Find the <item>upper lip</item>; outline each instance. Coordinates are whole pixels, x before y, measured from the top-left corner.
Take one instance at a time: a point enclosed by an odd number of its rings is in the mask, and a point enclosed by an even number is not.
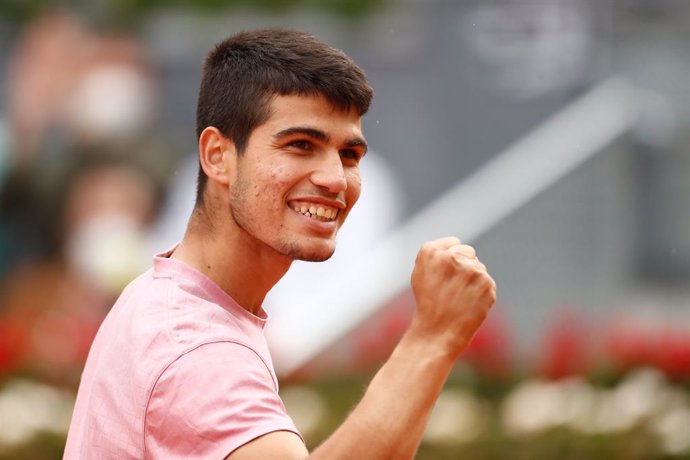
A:
[[[288,202],[305,202],[319,204],[340,209],[346,209],[346,203],[341,200],[335,200],[322,197],[318,196],[302,196],[304,197],[292,198]]]

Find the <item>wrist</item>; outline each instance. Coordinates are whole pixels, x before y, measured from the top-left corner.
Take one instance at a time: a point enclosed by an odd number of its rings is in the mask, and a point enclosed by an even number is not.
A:
[[[468,345],[472,337],[467,333],[463,333],[445,325],[440,327],[435,324],[430,324],[416,315],[406,333],[411,340],[423,343],[426,348],[430,350],[434,350],[440,355],[446,356],[455,361]]]
[[[432,360],[441,364],[446,364],[452,367],[455,363],[464,347],[460,347],[453,338],[446,337],[447,333],[439,333],[426,328],[414,321],[401,338],[400,346],[406,348],[406,353],[423,355],[424,358]]]

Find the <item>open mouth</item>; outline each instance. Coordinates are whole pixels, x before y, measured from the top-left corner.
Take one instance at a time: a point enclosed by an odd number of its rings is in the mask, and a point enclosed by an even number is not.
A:
[[[310,218],[324,222],[329,222],[335,220],[338,214],[338,208],[328,206],[323,204],[302,202],[304,203],[298,203],[296,202],[289,205],[294,211]]]

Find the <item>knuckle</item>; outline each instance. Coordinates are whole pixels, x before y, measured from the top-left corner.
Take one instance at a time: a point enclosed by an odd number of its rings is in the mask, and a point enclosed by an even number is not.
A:
[[[424,252],[430,251],[433,246],[434,246],[433,242],[428,241],[424,243],[423,243],[420,250]]]
[[[426,244],[422,245],[418,253],[416,258],[416,262],[419,262],[425,260],[429,258],[432,252],[432,249],[427,242]]]
[[[468,245],[462,245],[461,247],[463,251],[467,256],[472,258],[475,257],[476,257],[476,251],[472,246]]]
[[[495,287],[495,283],[494,281],[489,274],[483,271],[482,271],[480,276],[481,278],[481,282],[485,289],[490,290],[494,289]]]
[[[427,256],[434,253],[436,251],[436,247],[433,242],[425,242],[421,247],[419,253],[421,255]]]
[[[474,277],[479,278],[477,279],[483,280],[485,273],[476,263],[470,263],[472,262],[468,263],[468,264]]]
[[[448,259],[452,263],[453,267],[459,272],[468,274],[474,276],[476,269],[472,263],[467,259],[455,256]]]
[[[486,283],[486,287],[487,291],[496,293],[496,287],[495,283],[491,280],[490,281]]]
[[[475,271],[480,274],[484,276],[488,276],[488,274],[486,270],[486,268],[483,263],[480,262],[476,259],[470,259],[469,261]]]
[[[449,237],[441,238],[438,240],[436,241],[446,241],[451,242],[455,244],[459,244],[461,243],[460,239],[454,236],[447,236]]]
[[[495,291],[491,291],[490,298],[489,296],[489,301],[490,305],[496,304],[495,303],[497,299],[496,293]]]
[[[491,304],[495,303],[497,296],[496,286],[495,283],[491,283],[488,287],[487,292]]]

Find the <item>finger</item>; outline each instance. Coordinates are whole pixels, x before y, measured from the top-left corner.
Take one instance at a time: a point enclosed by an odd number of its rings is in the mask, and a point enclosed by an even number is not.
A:
[[[452,236],[448,236],[431,241],[430,243],[437,248],[442,250],[446,250],[450,248],[461,244],[461,241],[456,237]]]
[[[462,258],[472,259],[476,259],[476,251],[472,246],[459,244],[451,247],[447,250],[453,253],[453,254]]]
[[[487,275],[489,274],[486,265],[477,259],[476,258],[472,259],[464,258],[462,258],[457,261],[462,262],[465,264],[469,267],[471,267],[479,272],[483,273]]]
[[[476,272],[477,274],[491,278],[486,266],[477,259],[465,259],[461,261],[467,266]]]

